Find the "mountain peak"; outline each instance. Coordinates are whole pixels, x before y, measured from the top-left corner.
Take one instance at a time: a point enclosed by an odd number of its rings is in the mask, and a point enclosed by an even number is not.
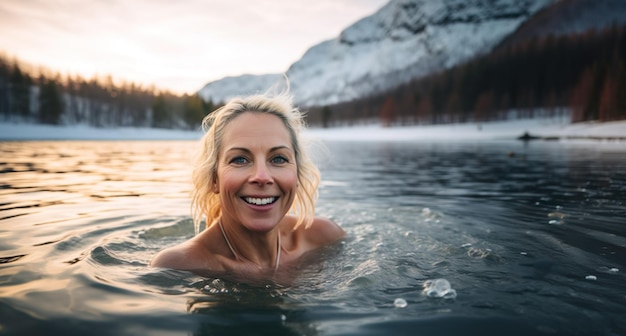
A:
[[[444,70],[478,55],[488,52],[514,31],[533,14],[555,0],[392,0],[375,13],[356,22],[343,30],[337,38],[324,41],[308,49],[300,60],[290,66],[286,73],[296,102],[303,106],[321,106],[347,101],[378,93],[431,73]],[[230,78],[207,84],[199,93],[204,97],[210,97],[215,101],[222,101],[232,96],[266,91],[277,81],[280,75],[276,74],[265,77],[241,77],[239,82]]]
[[[346,101],[377,93],[421,76],[448,68],[475,56],[490,51],[495,45],[512,32],[531,15],[553,0],[444,0],[440,1],[422,0],[392,0],[373,15],[364,18],[343,30],[337,38],[325,41],[309,49],[300,60],[292,65],[287,72],[297,101],[304,106],[325,105]]]

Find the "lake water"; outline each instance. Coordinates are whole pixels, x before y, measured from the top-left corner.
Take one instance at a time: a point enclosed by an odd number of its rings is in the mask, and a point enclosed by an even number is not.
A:
[[[334,218],[349,234],[345,241],[320,252],[319,259],[301,271],[293,285],[248,285],[221,279],[208,279],[184,272],[148,268],[149,259],[158,251],[193,236],[188,197],[190,165],[196,143],[191,141],[113,142],[2,142],[0,146],[0,334],[13,335],[525,335],[626,335],[626,146],[622,143],[495,142],[457,143],[444,142],[422,143],[390,142],[326,143],[327,151],[316,151],[323,177],[317,214]],[[434,284],[450,284],[450,288],[427,287]]]

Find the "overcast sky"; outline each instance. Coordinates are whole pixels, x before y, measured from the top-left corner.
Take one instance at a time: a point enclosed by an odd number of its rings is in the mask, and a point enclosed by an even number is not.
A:
[[[116,79],[122,79],[173,91],[177,93],[193,93],[210,81],[230,75],[276,73],[283,72],[310,47],[324,40],[335,37],[345,28],[362,17],[372,14],[389,0],[116,0],[115,0],[0,0],[0,52],[9,57],[15,57],[24,62],[64,73],[79,74],[86,78],[110,74]]]

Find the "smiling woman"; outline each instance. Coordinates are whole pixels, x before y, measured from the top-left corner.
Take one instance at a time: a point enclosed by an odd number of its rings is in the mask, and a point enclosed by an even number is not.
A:
[[[231,274],[249,279],[273,277],[278,269],[287,269],[304,255],[322,246],[335,242],[345,235],[344,231],[330,219],[314,217],[314,208],[319,180],[319,172],[300,145],[299,136],[303,125],[302,114],[292,104],[291,97],[285,94],[274,97],[259,95],[235,99],[206,117],[204,121],[206,132],[201,140],[202,146],[193,174],[193,201],[194,219],[197,235],[188,241],[160,252],[152,261],[152,266],[192,271],[204,275]],[[206,229],[198,234],[202,219],[206,221]],[[291,209],[294,215],[287,215]]]

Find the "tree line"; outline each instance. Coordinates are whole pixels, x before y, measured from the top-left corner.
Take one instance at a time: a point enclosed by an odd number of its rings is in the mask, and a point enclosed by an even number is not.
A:
[[[592,30],[582,34],[536,38],[508,47],[497,48],[490,53],[444,71],[415,80],[383,93],[348,102],[326,106],[318,106],[309,108],[309,123],[326,127],[342,124],[352,124],[376,121],[386,125],[436,124],[458,122],[478,122],[533,117],[565,113],[569,113],[573,122],[596,120],[605,121],[626,119],[626,27],[614,26],[601,31]]]
[[[490,53],[444,71],[414,80],[389,91],[348,102],[333,105],[308,107],[307,120],[309,124],[327,127],[370,122],[380,122],[384,125],[436,124],[458,122],[479,122],[569,113],[573,122],[596,120],[605,121],[626,119],[626,27],[615,26],[608,29],[564,36],[535,38],[512,46],[497,48]],[[197,129],[203,117],[219,106],[211,101],[205,101],[198,95],[178,95],[151,87],[125,82],[118,84],[110,77],[86,79],[76,76],[65,76],[45,70],[33,71],[18,61],[0,55],[0,120],[14,120],[52,124],[86,124],[97,127],[123,126]]]
[[[197,129],[206,115],[218,107],[211,101],[206,101],[196,94],[192,95],[179,95],[166,91],[157,89],[153,86],[146,87],[130,82],[116,83],[111,76],[86,79],[79,76],[61,75],[44,69],[30,70],[32,67],[15,59],[11,60],[0,54],[0,120],[30,122],[57,125],[85,124],[97,127],[125,126],[138,127],[176,128]]]

